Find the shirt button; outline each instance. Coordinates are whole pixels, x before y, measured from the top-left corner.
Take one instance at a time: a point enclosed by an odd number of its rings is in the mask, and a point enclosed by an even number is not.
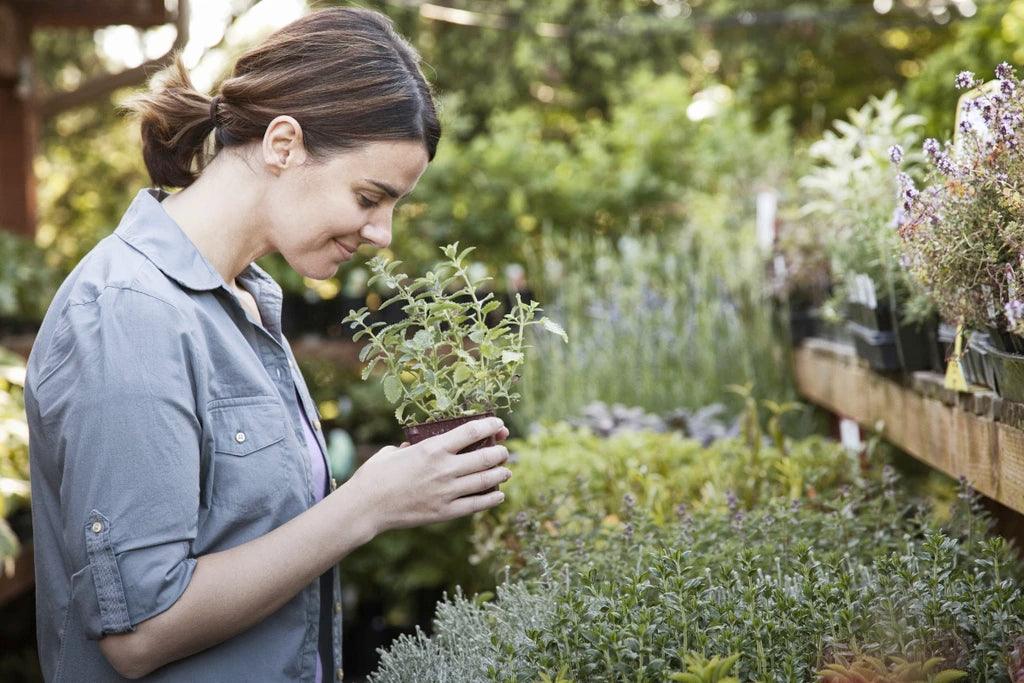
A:
[[[336,601],[335,606],[335,612],[339,614],[342,612],[342,602],[340,601]]]
[[[246,442],[246,434],[242,431],[238,431],[235,436],[235,441],[240,444]]]
[[[338,668],[337,671],[337,678],[339,681],[343,681],[344,677],[344,672],[342,668]]]
[[[99,533],[103,530],[103,526],[101,522],[97,521],[91,525],[91,530],[95,533]]]
[[[317,432],[321,430],[321,422],[318,420],[314,420],[314,428]]]

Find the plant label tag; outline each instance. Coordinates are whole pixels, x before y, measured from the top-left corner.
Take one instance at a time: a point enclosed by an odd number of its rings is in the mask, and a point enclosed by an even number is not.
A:
[[[844,448],[854,453],[859,453],[863,447],[863,442],[861,438],[861,434],[860,425],[854,420],[847,418],[842,418],[839,423],[840,441]]]
[[[756,236],[758,246],[765,251],[770,250],[774,242],[776,234],[775,228],[778,198],[777,193],[773,190],[766,190],[756,193]]]
[[[945,377],[944,386],[948,389],[960,392],[970,391],[968,385],[964,376],[961,361],[963,350],[963,343],[964,329],[962,324],[957,326],[954,342],[954,350],[948,364]]]

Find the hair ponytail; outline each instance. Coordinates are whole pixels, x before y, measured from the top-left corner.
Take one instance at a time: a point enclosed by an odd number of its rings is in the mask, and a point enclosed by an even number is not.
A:
[[[302,126],[305,149],[315,158],[334,151],[352,150],[376,141],[411,140],[423,142],[430,160],[434,157],[441,132],[431,91],[419,68],[419,55],[409,43],[396,33],[389,18],[375,11],[353,8],[332,8],[313,12],[280,29],[237,59],[232,75],[223,82],[216,99],[196,91],[179,56],[151,81],[150,91],[136,96],[126,106],[140,119],[144,160],[153,182],[159,186],[186,187],[196,180],[207,160],[204,150],[208,136],[216,129],[216,150],[262,139],[268,124],[278,115],[291,114]]]
[[[211,97],[197,92],[179,55],[175,55],[171,65],[152,79],[149,92],[134,96],[126,106],[140,121],[144,162],[155,186],[186,187],[197,178],[204,161],[204,146],[207,138],[214,128],[214,119],[211,115]]]

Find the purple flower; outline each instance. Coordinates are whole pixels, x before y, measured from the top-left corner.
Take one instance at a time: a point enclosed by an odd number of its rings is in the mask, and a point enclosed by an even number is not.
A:
[[[1014,82],[1009,80],[1001,80],[999,86],[1000,84],[1000,92],[1004,95],[1008,97],[1013,95],[1016,87]]]
[[[959,170],[947,153],[940,153],[935,156],[934,162],[939,172],[948,177],[955,177],[959,175]]]
[[[923,151],[930,157],[935,157],[941,151],[941,147],[938,141],[933,138],[927,138],[923,144]]]
[[[1024,318],[1024,302],[1018,299],[1014,299],[1007,302],[1004,307],[1004,313],[1010,328],[1016,328]]]
[[[965,119],[960,122],[958,127],[961,132],[966,133],[972,132],[973,128],[969,120]]]
[[[892,163],[896,165],[900,164],[903,158],[904,152],[902,146],[898,145],[893,145],[888,149],[889,154],[889,158]]]
[[[955,86],[959,89],[965,89],[973,87],[976,83],[974,74],[970,71],[962,71],[955,77]]]
[[[737,510],[739,503],[738,499],[734,492],[730,490],[726,494],[726,499],[727,505],[730,511],[734,512]]]
[[[1001,80],[1007,80],[1013,78],[1014,74],[1014,68],[1005,61],[996,66],[995,73],[996,77]]]

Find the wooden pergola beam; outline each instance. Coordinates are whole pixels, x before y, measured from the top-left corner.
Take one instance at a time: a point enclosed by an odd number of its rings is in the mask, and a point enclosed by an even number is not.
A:
[[[98,99],[119,88],[143,83],[149,75],[169,62],[175,50],[183,48],[188,39],[189,0],[178,0],[176,19],[177,34],[173,47],[166,54],[132,69],[88,81],[74,91],[59,93],[37,100],[34,92],[31,35],[33,28],[43,26],[93,28],[121,24],[149,27],[166,24],[170,17],[163,0],[0,0],[0,229],[29,236],[35,233],[37,213],[35,182],[32,166],[39,121]]]
[[[32,162],[36,127],[30,104],[31,45],[29,27],[26,20],[8,3],[0,2],[0,228],[20,234],[33,235],[36,219],[36,197],[32,173]]]

